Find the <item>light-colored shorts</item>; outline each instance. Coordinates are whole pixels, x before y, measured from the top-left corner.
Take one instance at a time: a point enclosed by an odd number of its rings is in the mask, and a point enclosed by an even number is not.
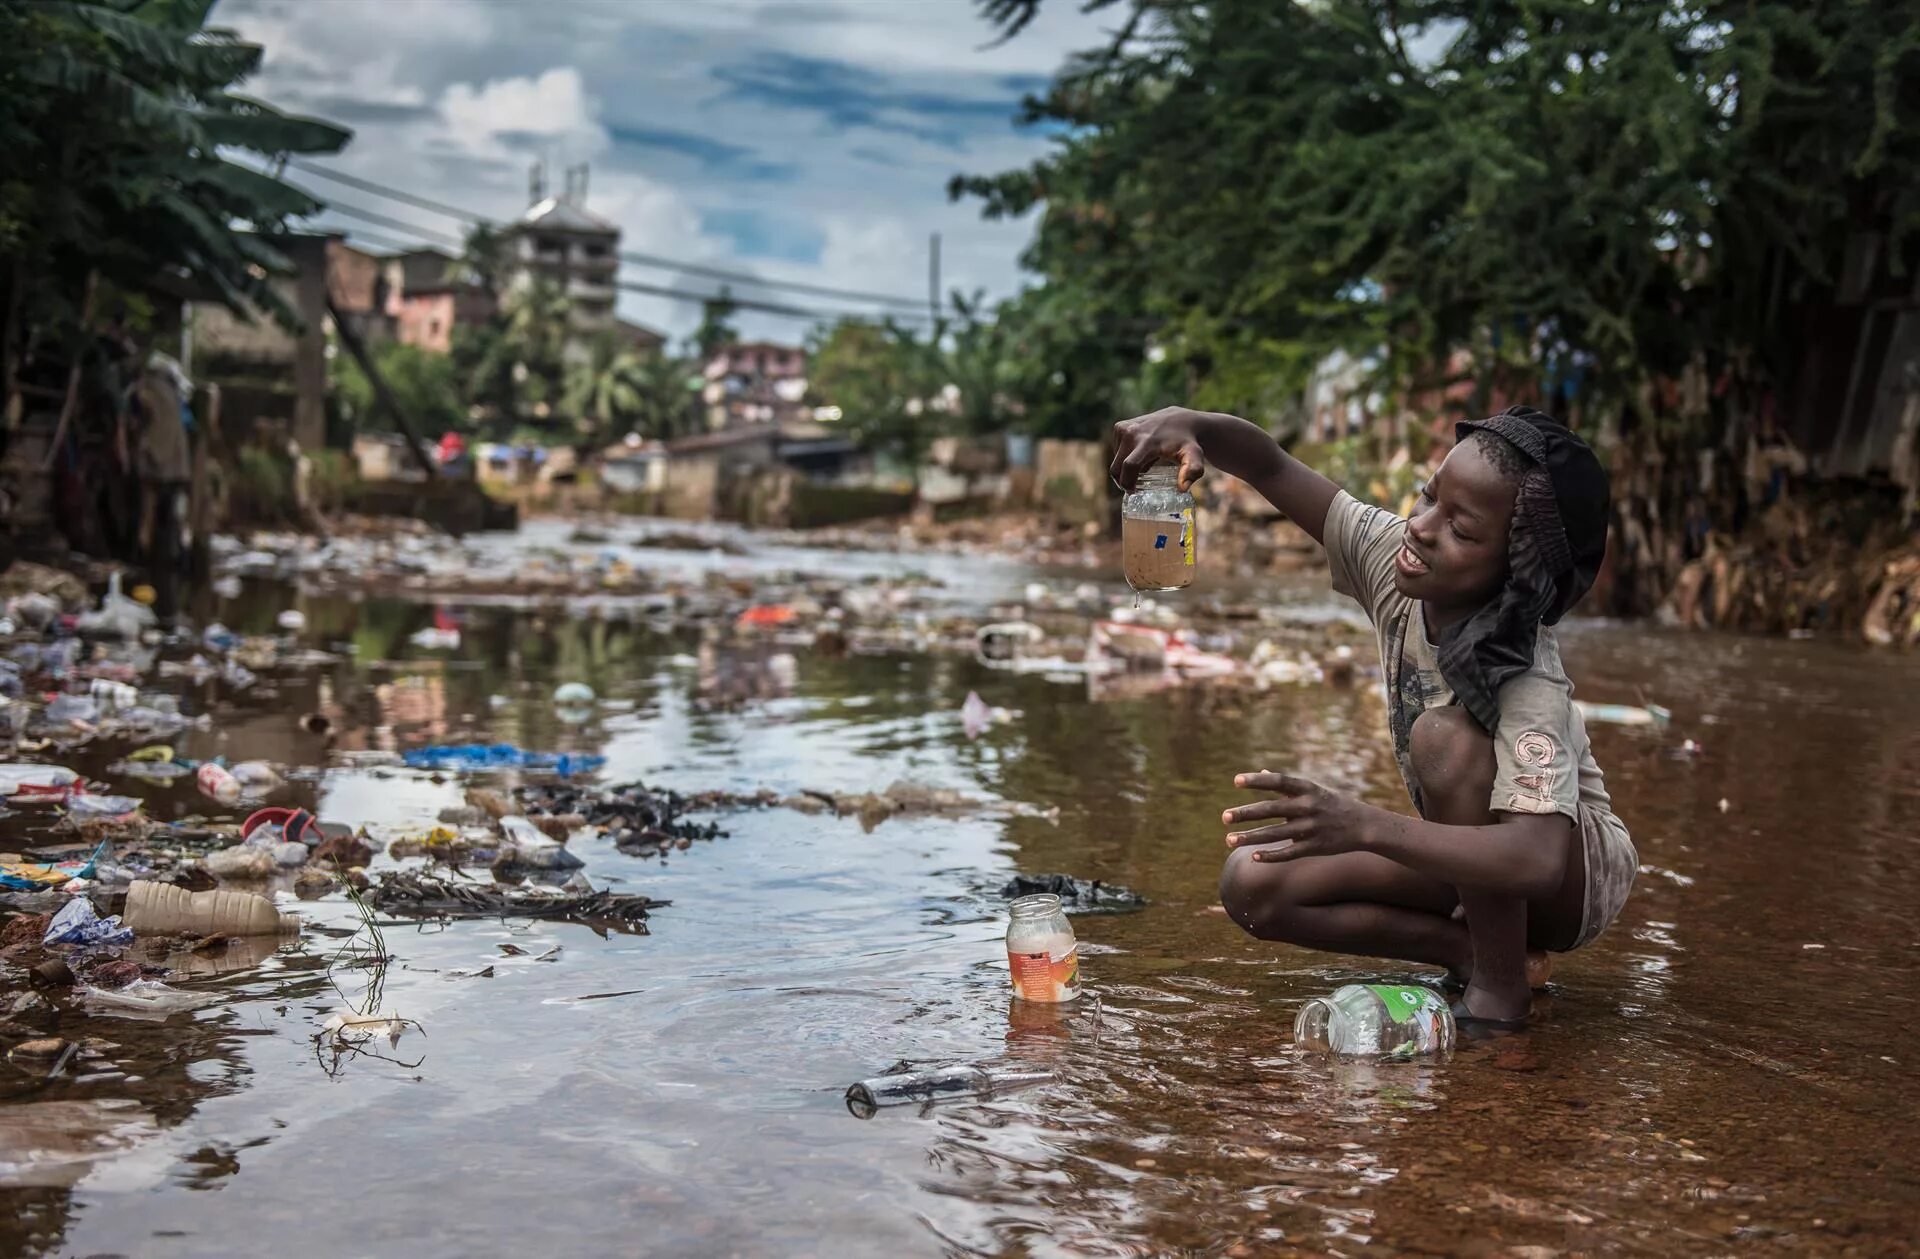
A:
[[[1582,803],[1578,806],[1579,824],[1585,864],[1585,891],[1581,928],[1569,951],[1583,947],[1598,937],[1618,916],[1626,903],[1638,866],[1637,852],[1623,823],[1610,811]]]

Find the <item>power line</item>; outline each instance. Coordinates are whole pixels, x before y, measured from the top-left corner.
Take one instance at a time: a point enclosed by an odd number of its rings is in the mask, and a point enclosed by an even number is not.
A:
[[[369,243],[378,247],[398,252],[409,252],[420,248],[419,243],[401,241],[356,227],[347,229],[357,241]]]
[[[681,271],[692,275],[761,287],[878,304],[892,305],[919,311],[923,305],[922,299],[812,284],[807,282],[771,279],[733,270],[686,262],[658,255],[623,249],[618,255],[623,260],[648,268]],[[399,189],[302,161],[289,159],[288,165],[307,173],[468,223],[497,227],[503,224],[470,211]]]
[[[746,274],[698,264],[677,262],[657,256],[622,250],[619,255],[622,260],[657,269],[680,271],[684,273],[736,283],[787,290],[811,295],[897,306],[918,313],[924,304],[920,300],[848,290],[796,281],[769,281]]]
[[[702,293],[633,281],[615,281],[612,286],[622,290],[704,305],[724,302],[737,308],[772,315],[821,322],[850,318],[869,317],[864,312],[802,308],[723,293]],[[348,203],[332,201],[327,203],[326,210],[371,222],[430,241],[452,241],[445,234]],[[917,312],[887,317],[925,324],[931,320],[927,313]],[[419,247],[396,242],[389,238],[378,238],[384,247],[405,250]],[[373,238],[373,234],[354,229],[357,234]]]
[[[343,202],[329,200],[326,204],[326,210],[371,222],[377,225],[409,233],[426,240],[442,242],[457,248],[461,244],[457,239],[432,229],[424,228]],[[415,250],[420,246],[416,245],[407,247]]]
[[[705,295],[634,281],[614,281],[613,287],[626,291],[706,304],[722,303],[741,309],[760,313],[819,321],[870,317],[854,311],[820,311],[725,295]],[[930,318],[922,312],[904,317],[924,323]]]
[[[433,212],[472,223],[489,222],[484,217],[465,210],[355,176],[289,157],[287,165],[296,169]]]

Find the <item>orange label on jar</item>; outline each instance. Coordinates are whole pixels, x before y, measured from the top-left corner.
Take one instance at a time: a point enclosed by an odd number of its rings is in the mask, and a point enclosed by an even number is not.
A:
[[[1077,945],[1062,958],[1054,960],[1048,952],[1028,953],[1009,952],[1010,971],[1015,995],[1025,1000],[1054,1002],[1072,999],[1077,993]]]

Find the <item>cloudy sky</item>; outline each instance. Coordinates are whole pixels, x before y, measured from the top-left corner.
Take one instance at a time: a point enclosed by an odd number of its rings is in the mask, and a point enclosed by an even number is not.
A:
[[[953,173],[1007,170],[1043,152],[1046,136],[1012,125],[1020,96],[1041,86],[1069,51],[1098,43],[1108,17],[1081,15],[1074,0],[1052,0],[1033,27],[997,49],[967,0],[221,0],[212,19],[266,46],[265,68],[246,90],[287,109],[317,114],[356,128],[354,143],[328,167],[496,219],[526,208],[529,165],[544,157],[554,188],[567,164],[591,163],[589,207],[622,225],[623,248],[674,260],[856,290],[925,297],[929,233],[941,232],[944,287],[1007,296],[1021,283],[1017,262],[1031,224],[982,222],[975,203],[948,203],[944,186]],[[295,172],[315,194],[440,235],[458,237],[457,220]],[[698,305],[626,292],[620,302],[625,317],[680,335],[699,322]],[[368,247],[429,243],[401,228],[339,213],[321,221],[351,231]],[[712,292],[714,280],[625,264],[622,280]],[[748,334],[797,341],[807,324],[785,316],[742,316]],[[830,299],[736,285],[735,293],[818,310],[852,306]]]

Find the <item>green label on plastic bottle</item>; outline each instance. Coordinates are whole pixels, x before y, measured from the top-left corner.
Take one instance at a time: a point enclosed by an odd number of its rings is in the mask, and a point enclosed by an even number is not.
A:
[[[1390,1020],[1397,1025],[1409,1022],[1426,1006],[1432,995],[1430,989],[1416,986],[1366,985],[1367,989],[1380,999]]]

